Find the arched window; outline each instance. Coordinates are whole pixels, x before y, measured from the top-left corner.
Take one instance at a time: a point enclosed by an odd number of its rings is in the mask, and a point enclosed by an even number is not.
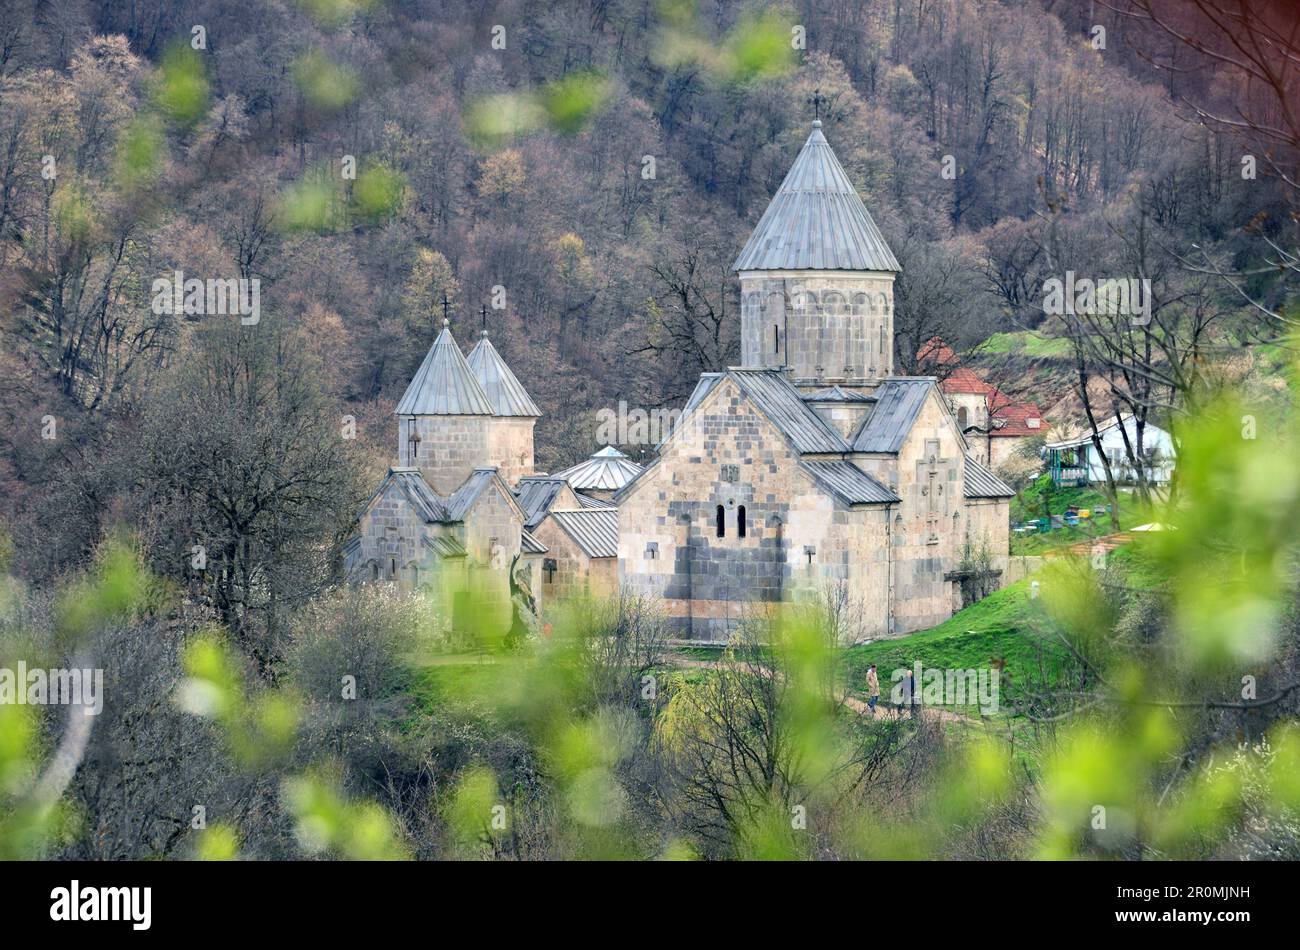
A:
[[[779,355],[780,349],[780,333],[779,326],[774,324],[773,326],[774,336],[774,353]]]
[[[957,418],[958,424],[961,431],[965,432],[968,422],[968,413],[966,407],[961,407],[958,409]]]
[[[725,537],[725,509],[723,505],[718,505],[716,509],[716,535],[719,539]]]
[[[744,505],[738,506],[737,523],[737,533],[740,538],[746,537],[746,510]]]

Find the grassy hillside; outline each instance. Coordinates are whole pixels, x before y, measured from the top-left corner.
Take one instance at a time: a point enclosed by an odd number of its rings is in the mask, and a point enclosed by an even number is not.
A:
[[[1066,653],[1060,646],[1034,633],[1041,614],[1041,605],[1030,598],[1029,580],[1023,580],[998,591],[936,626],[898,639],[882,640],[850,648],[845,655],[845,675],[855,691],[864,692],[867,667],[872,663],[877,664],[883,698],[887,699],[893,670],[912,667],[918,660],[925,667],[948,669],[987,669],[993,661],[1004,661],[1003,689],[1055,677],[1069,660]]]

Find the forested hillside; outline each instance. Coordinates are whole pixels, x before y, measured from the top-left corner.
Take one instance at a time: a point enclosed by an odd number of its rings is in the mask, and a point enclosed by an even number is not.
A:
[[[1300,657],[1294,523],[1300,516],[1293,340],[1300,259],[1300,47],[1288,5],[1217,0],[869,0],[481,2],[470,0],[0,0],[0,655],[107,670],[109,701],[93,730],[56,710],[0,704],[0,857],[836,858],[1295,857],[1300,854]],[[344,586],[343,548],[398,447],[394,407],[446,320],[465,350],[484,330],[544,413],[536,428],[537,470],[555,472],[592,453],[600,409],[680,407],[702,373],[737,363],[740,301],[732,264],[817,119],[902,267],[893,289],[896,372],[947,373],[921,353],[937,337],[1007,393],[1099,422],[1127,414],[1169,428],[1178,447],[1176,480],[1124,487],[1150,532],[1113,556],[1061,557],[928,632],[845,648],[843,602],[775,606],[708,658],[669,642],[658,604],[633,597],[558,604],[532,639],[508,641],[466,606],[461,629],[421,594],[390,584]],[[898,661],[1003,675],[1003,706],[924,700],[935,710],[884,713],[863,695],[868,664]],[[1044,289],[1072,274],[1145,283],[1145,312],[1048,313]],[[222,313],[188,300],[188,280],[221,282]],[[968,543],[956,574],[991,583],[989,566]],[[1103,490],[1119,535],[1114,477]]]
[[[735,361],[738,305],[731,263],[806,134],[817,89],[828,136],[902,263],[896,344],[900,371],[914,371],[917,347],[937,332],[962,349],[996,330],[1037,326],[1041,273],[1065,269],[1128,272],[1139,235],[1153,273],[1195,245],[1234,265],[1248,265],[1260,247],[1241,228],[1276,199],[1270,179],[1242,180],[1239,142],[1190,119],[1184,100],[1215,101],[1217,71],[1140,21],[1066,4],[863,2],[813,4],[317,2],[39,3],[5,0],[0,51],[0,248],[5,420],[0,461],[11,518],[53,502],[85,524],[81,541],[42,556],[59,564],[83,554],[119,485],[98,464],[111,419],[131,431],[144,390],[184,358],[199,320],[151,312],[151,282],[161,275],[260,279],[262,313],[300,339],[326,397],[359,420],[358,436],[375,466],[391,455],[390,410],[440,325],[443,298],[464,346],[472,342],[484,305],[496,344],[540,403],[539,468],[554,471],[591,451],[595,410],[620,401],[648,407],[680,403],[700,372]],[[76,440],[37,439],[48,413]],[[1254,278],[1266,306],[1279,299],[1267,276]],[[1221,287],[1213,305],[1231,310],[1242,304]],[[1106,28],[1105,49],[1094,49],[1093,22]],[[1067,255],[1052,262],[1047,230]],[[1248,333],[1245,319],[1222,332]]]

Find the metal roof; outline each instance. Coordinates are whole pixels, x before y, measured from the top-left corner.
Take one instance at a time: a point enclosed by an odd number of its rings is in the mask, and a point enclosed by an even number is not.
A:
[[[541,542],[532,535],[526,528],[521,531],[521,549],[522,553],[531,554],[541,554],[546,553],[549,549]]]
[[[805,402],[811,402],[873,403],[877,401],[875,396],[845,389],[837,385],[830,386],[802,396]]]
[[[525,514],[525,527],[531,530],[537,527],[545,517],[556,498],[568,484],[565,479],[559,476],[527,476],[520,479],[515,489],[515,496]]]
[[[553,510],[550,514],[556,521],[573,539],[589,558],[618,557],[618,511],[614,508],[577,510]]]
[[[1011,497],[1015,495],[1015,491],[967,454],[964,477],[964,496],[968,498],[992,498]]]
[[[456,491],[447,499],[447,521],[462,521],[486,488],[495,482],[499,482],[504,497],[508,499],[508,503],[517,508],[521,516],[524,514],[506,483],[500,479],[497,468],[493,467],[477,468]]]
[[[694,410],[700,406],[723,378],[731,378],[762,414],[768,418],[799,453],[847,453],[852,449],[836,429],[805,403],[803,395],[782,371],[766,369],[731,369],[724,373],[704,373],[689,398],[673,431],[682,425]]]
[[[814,121],[811,133],[791,168],[732,267],[737,271],[818,269],[898,272],[901,268],[823,134],[820,121]]]
[[[800,463],[820,484],[848,504],[896,503],[902,501],[897,494],[849,461],[806,461]]]
[[[892,377],[883,381],[876,393],[878,401],[853,439],[853,450],[860,452],[898,453],[936,380],[930,377]]]
[[[426,523],[434,523],[449,520],[447,508],[443,501],[426,482],[417,468],[392,468],[384,482],[392,480],[400,489]],[[384,487],[381,483],[380,490]]]
[[[774,370],[733,370],[728,373],[765,416],[767,416],[800,453],[846,453],[850,448],[839,432],[803,401],[802,395],[783,372]]]
[[[494,412],[492,404],[465,359],[451,333],[448,322],[444,319],[444,328],[436,339],[398,404],[395,411],[399,415],[490,415]]]
[[[630,460],[627,456],[611,446],[606,446],[585,461],[558,473],[557,477],[566,479],[573,488],[579,490],[600,490],[613,491],[623,487],[641,472],[642,466]]]
[[[479,341],[467,357],[467,364],[488,398],[497,416],[540,417],[541,412],[495,348],[484,331]]]
[[[575,495],[583,508],[617,508],[616,504],[610,501],[594,497],[575,491]]]

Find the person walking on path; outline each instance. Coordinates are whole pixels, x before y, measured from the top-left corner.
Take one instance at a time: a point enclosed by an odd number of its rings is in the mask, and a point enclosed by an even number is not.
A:
[[[876,705],[879,699],[880,694],[880,690],[876,665],[872,664],[869,668],[867,675],[868,701],[868,706],[874,719]]]

